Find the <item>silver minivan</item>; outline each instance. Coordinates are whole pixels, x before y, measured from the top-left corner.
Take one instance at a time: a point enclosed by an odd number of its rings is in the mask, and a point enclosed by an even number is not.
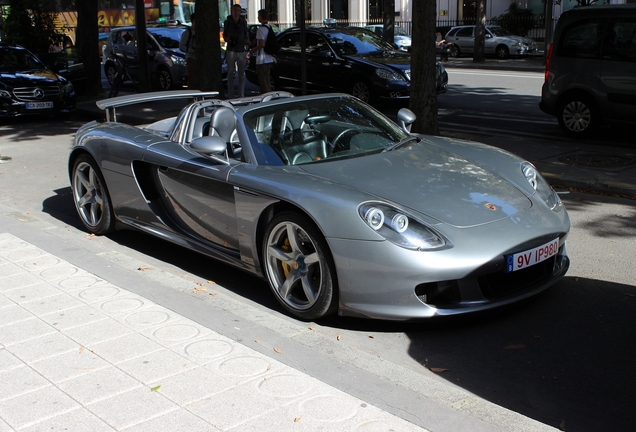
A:
[[[572,9],[565,12],[560,16],[554,33],[553,42],[548,48],[545,77],[540,105],[544,112],[556,116],[563,131],[572,137],[582,137],[590,135],[602,124],[636,124],[636,4],[624,5],[590,6]]]

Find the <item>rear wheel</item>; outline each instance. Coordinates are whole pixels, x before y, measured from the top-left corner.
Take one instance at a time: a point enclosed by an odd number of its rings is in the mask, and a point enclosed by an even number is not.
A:
[[[73,197],[77,211],[83,224],[89,232],[99,235],[106,234],[114,230],[115,226],[111,203],[104,179],[95,161],[89,155],[82,155],[78,157],[73,166],[72,177],[72,189]]]
[[[451,44],[449,50],[449,55],[454,58],[456,58],[460,57],[461,53],[459,48],[457,45],[453,44]]]
[[[559,124],[563,131],[568,135],[572,137],[587,137],[593,134],[600,124],[600,114],[595,102],[592,98],[584,94],[573,94],[566,97],[559,106],[557,113]]]
[[[337,284],[335,278],[335,268],[327,245],[322,235],[312,222],[305,217],[295,213],[282,213],[273,219],[269,225],[264,238],[262,252],[266,274],[271,288],[280,304],[291,314],[303,320],[314,320],[334,313],[338,305],[337,294]]]
[[[497,58],[502,59],[507,59],[509,56],[509,49],[507,46],[503,45],[498,45],[495,51]]]

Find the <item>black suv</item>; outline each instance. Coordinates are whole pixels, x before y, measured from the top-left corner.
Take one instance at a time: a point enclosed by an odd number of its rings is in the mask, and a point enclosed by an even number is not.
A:
[[[68,80],[51,71],[33,54],[21,46],[0,42],[0,117],[10,117],[22,115],[30,115],[55,114],[68,115],[76,108],[76,96],[74,87]]]

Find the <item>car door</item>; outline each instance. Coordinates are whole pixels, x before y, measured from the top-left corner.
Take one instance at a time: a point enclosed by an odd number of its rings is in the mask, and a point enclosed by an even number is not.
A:
[[[603,39],[601,61],[601,65],[599,85],[599,92],[602,102],[603,115],[610,120],[636,122],[636,17],[615,17],[608,22]]]
[[[460,52],[464,54],[472,54],[474,49],[474,38],[473,34],[474,26],[467,26],[459,29],[451,39],[451,40],[455,45],[459,46]]]
[[[239,246],[234,187],[226,181],[228,174],[238,162],[232,160],[230,166],[199,155],[185,146],[172,142],[165,142],[150,146],[143,157],[152,186],[146,185],[145,195],[148,200],[151,194],[157,201],[158,210],[152,210],[163,214],[163,223],[174,231],[187,238],[191,236],[225,254],[238,254]]]
[[[498,38],[487,28],[485,28],[484,37],[484,54],[495,54],[495,49],[499,42]],[[473,45],[474,43],[474,37],[473,39]]]
[[[278,90],[287,89],[297,89],[301,88],[301,72],[300,68],[301,60],[301,53],[300,32],[287,32],[279,41],[280,45],[280,49],[274,65],[274,75],[278,80],[277,84]]]
[[[132,29],[120,31],[114,44],[112,50],[114,55],[115,55],[123,62],[126,69],[133,79],[137,80],[139,75],[138,68],[139,63],[137,54],[136,31]]]
[[[306,37],[307,42],[306,47],[308,91],[317,92],[333,91],[336,89],[346,91],[346,86],[349,80],[344,74],[344,70],[343,61],[337,58],[324,36],[318,33],[308,33]]]

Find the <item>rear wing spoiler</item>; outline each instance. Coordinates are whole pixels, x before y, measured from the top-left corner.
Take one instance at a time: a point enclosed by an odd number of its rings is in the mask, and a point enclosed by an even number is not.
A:
[[[124,106],[156,101],[177,99],[184,98],[193,98],[195,101],[219,96],[219,92],[215,91],[211,92],[203,92],[196,90],[178,90],[174,91],[168,91],[141,93],[132,94],[100,100],[96,102],[98,108],[105,111],[106,122],[116,122],[116,108]]]

